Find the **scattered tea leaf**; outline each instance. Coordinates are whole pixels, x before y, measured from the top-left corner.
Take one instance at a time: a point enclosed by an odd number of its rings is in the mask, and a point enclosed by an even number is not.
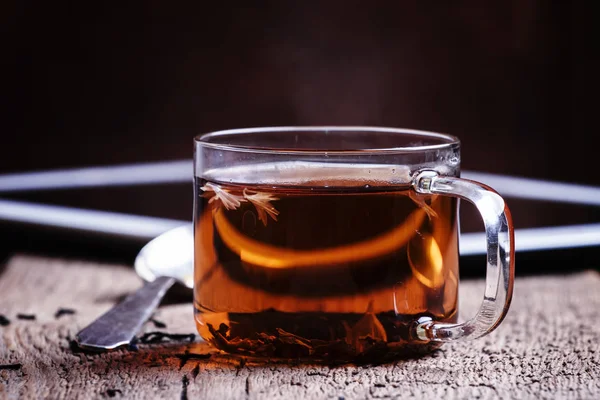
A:
[[[272,332],[258,332],[249,337],[231,336],[232,330],[221,324],[218,330],[210,324],[206,324],[213,337],[212,342],[220,349],[243,356],[282,357],[291,361],[308,357],[313,357],[329,363],[327,364],[333,366],[351,362],[361,365],[374,365],[395,359],[401,354],[398,349],[394,349],[393,344],[387,342],[388,336],[381,322],[369,307],[363,317],[351,325],[345,324],[348,336],[335,340],[311,339],[277,328]],[[402,345],[402,357],[408,355]],[[246,365],[243,358],[238,369]]]
[[[279,339],[285,338],[306,344],[310,344],[311,342],[310,340],[297,335],[287,332],[283,329],[277,328],[276,330],[279,335]]]
[[[411,190],[409,193],[409,197],[417,206],[425,211],[428,216],[430,220],[438,217],[437,212],[432,208],[430,204],[431,204],[437,199],[438,195],[428,196],[422,195],[415,192]]]
[[[214,196],[210,197],[209,203],[213,203],[214,201],[218,201],[228,210],[233,210],[238,209],[242,202],[247,202],[243,195],[234,194],[223,188],[219,185],[208,182],[201,188],[199,188],[205,192],[209,192],[210,191],[214,192]]]
[[[246,338],[242,339],[237,337],[232,339],[229,342],[230,346],[231,346],[236,349],[250,350],[252,349],[254,345],[253,340]]]
[[[116,396],[117,394],[122,395],[122,391],[118,389],[107,389],[105,393],[106,393],[107,396],[112,398]]]
[[[385,329],[377,317],[373,312],[373,302],[371,301],[368,306],[367,310],[363,317],[351,328],[348,324],[344,322],[344,326],[346,330],[346,342],[361,353],[365,351],[370,344],[369,342],[364,340],[365,337],[370,337],[377,341],[387,342],[387,334]]]
[[[0,326],[8,326],[10,324],[10,320],[4,316],[5,315],[0,314]]]
[[[255,207],[257,211],[259,218],[264,225],[267,226],[268,220],[269,215],[273,220],[277,221],[277,215],[279,215],[279,211],[271,204],[271,201],[275,201],[279,199],[278,198],[269,193],[254,192],[254,194],[249,194],[249,191],[245,188],[243,191],[244,198],[251,202]]]
[[[156,328],[161,329],[163,329],[167,327],[167,326],[165,323],[154,318],[151,318],[150,320]]]
[[[77,344],[76,340],[69,340],[69,349],[74,353],[82,352],[84,350]]]
[[[225,335],[221,334],[219,331],[215,330],[211,323],[207,324],[207,325],[210,332],[213,336],[214,339],[217,343],[217,347],[219,347],[230,348],[230,344],[228,340],[226,339]]]
[[[18,363],[13,363],[15,364],[0,364],[0,370],[18,370],[22,368],[22,364]]]
[[[222,323],[219,326],[218,332],[222,334],[223,335],[227,335],[229,328],[226,324]]]
[[[73,309],[67,308],[60,308],[55,312],[54,316],[56,320],[57,319],[64,315],[71,315],[76,313],[77,312]]]
[[[250,191],[246,187],[241,193],[233,193],[229,190],[223,188],[219,185],[208,182],[203,186],[199,188],[205,193],[212,192],[215,194],[210,197],[209,203],[218,202],[228,210],[234,210],[240,207],[241,203],[248,202],[253,204],[258,214],[259,220],[266,226],[268,222],[268,217],[271,217],[276,222],[279,211],[270,203],[279,199],[270,193]]]
[[[36,320],[36,316],[33,314],[25,314],[19,313],[18,315],[17,313],[17,318],[21,320]]]
[[[179,342],[183,341],[192,342],[195,340],[196,336],[195,334],[171,334],[163,332],[157,331],[152,332],[148,332],[137,338],[132,341],[132,344],[151,344],[167,342]]]

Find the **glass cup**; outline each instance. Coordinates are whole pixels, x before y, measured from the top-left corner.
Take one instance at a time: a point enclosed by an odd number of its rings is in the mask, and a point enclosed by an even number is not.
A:
[[[459,178],[461,145],[455,136],[404,129],[365,127],[279,127],[229,130],[212,133],[195,138],[194,265],[194,304],[197,329],[203,338],[222,351],[253,357],[318,360],[356,360],[377,361],[429,351],[448,341],[477,338],[490,332],[501,322],[508,309],[512,295],[514,271],[514,233],[509,211],[500,195],[483,184]],[[473,202],[483,217],[487,238],[487,273],[484,300],[475,318],[457,324],[458,282],[458,198]]]

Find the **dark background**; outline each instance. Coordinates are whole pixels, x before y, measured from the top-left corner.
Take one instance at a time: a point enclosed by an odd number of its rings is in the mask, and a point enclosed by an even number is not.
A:
[[[596,135],[598,65],[592,31],[595,21],[592,2],[512,1],[481,2],[319,1],[195,2],[184,6],[162,1],[132,3],[44,2],[7,2],[0,7],[3,44],[1,86],[0,173],[191,158],[193,136],[216,129],[258,126],[335,124],[392,126],[445,132],[461,137],[464,169],[598,185],[597,148],[591,144]],[[5,197],[17,199],[185,219],[191,218],[191,184],[128,189],[121,188],[18,194]],[[509,199],[516,228],[600,221],[599,210],[589,207]],[[4,223],[0,227],[4,251],[83,251],[93,255],[122,254],[115,250],[122,245],[91,243],[74,250],[71,239]],[[597,248],[580,252],[543,253],[537,259],[564,268],[598,264]],[[476,230],[480,224],[467,207],[463,221],[464,230]]]

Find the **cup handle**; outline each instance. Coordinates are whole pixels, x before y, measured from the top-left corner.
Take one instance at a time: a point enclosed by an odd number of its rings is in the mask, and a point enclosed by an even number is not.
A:
[[[455,177],[441,176],[436,171],[428,170],[420,170],[413,175],[412,188],[419,194],[436,194],[456,197],[469,201],[475,205],[482,217],[485,226],[487,246],[487,257],[486,284],[483,302],[475,317],[468,321],[459,324],[441,323],[435,322],[429,317],[421,317],[414,326],[413,335],[420,340],[426,341],[445,342],[463,339],[474,339],[482,336],[494,330],[500,323],[507,313],[512,298],[514,275],[514,230],[510,213],[503,198],[491,188],[480,183]]]

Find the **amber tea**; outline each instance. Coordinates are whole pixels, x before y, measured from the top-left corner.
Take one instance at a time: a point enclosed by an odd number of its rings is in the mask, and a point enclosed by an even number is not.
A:
[[[194,299],[196,322],[201,335],[216,347],[227,352],[260,357],[328,359],[355,359],[373,354],[378,358],[405,354],[426,346],[416,346],[411,327],[420,317],[427,316],[435,321],[456,322],[458,289],[457,202],[455,198],[435,195],[418,195],[405,182],[395,181],[396,168],[389,166],[363,166],[359,169],[350,164],[316,164],[272,163],[213,170],[196,179],[195,186],[195,289]]]

